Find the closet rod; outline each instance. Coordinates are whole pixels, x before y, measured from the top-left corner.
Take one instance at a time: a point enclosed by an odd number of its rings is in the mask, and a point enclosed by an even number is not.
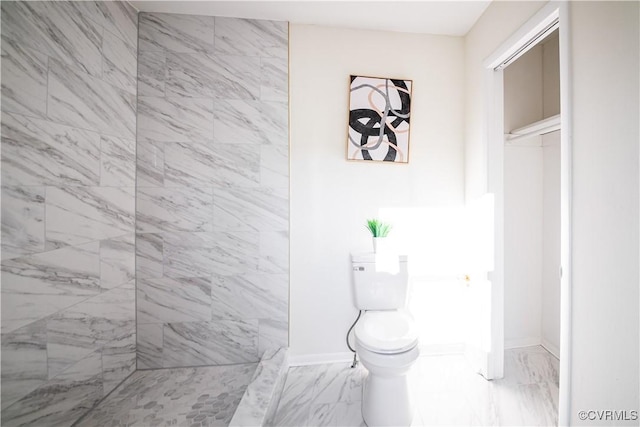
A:
[[[546,134],[560,129],[561,125],[560,114],[558,114],[541,120],[520,128],[516,129],[505,135],[505,143],[511,144],[519,140],[525,139],[533,136]]]

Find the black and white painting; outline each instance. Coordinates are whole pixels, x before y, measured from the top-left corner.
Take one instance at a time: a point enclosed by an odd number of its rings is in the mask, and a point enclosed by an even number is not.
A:
[[[412,81],[388,78],[380,78],[351,75],[350,81],[349,124],[348,131],[347,160],[382,161],[400,163],[408,163],[409,151],[410,123],[410,112]]]

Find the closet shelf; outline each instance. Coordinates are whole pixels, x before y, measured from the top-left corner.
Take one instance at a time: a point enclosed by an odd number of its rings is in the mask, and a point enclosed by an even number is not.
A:
[[[514,130],[507,134],[505,134],[505,141],[507,144],[511,144],[519,140],[525,139],[533,136],[546,134],[561,129],[560,117],[560,113]]]

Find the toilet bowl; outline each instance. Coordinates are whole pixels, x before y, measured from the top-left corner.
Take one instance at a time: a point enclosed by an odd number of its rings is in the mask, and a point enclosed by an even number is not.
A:
[[[366,311],[354,329],[355,347],[362,364],[369,372],[363,387],[362,412],[365,423],[369,426],[410,426],[412,419],[413,411],[408,382],[408,371],[419,356],[418,339],[412,317],[402,310]]]
[[[408,371],[419,355],[418,338],[413,319],[405,310],[409,288],[408,257],[404,255],[359,253],[351,254],[355,303],[356,308],[364,312],[354,329],[355,349],[363,366],[369,371],[363,386],[362,407],[363,419],[368,426],[410,426],[413,414],[407,378]]]

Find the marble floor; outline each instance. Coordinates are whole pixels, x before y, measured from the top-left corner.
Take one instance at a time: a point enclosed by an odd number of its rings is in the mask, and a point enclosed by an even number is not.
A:
[[[503,426],[530,425],[549,426],[557,424],[558,381],[558,360],[540,346],[505,351],[505,378],[488,382],[472,371],[462,355],[424,356],[418,359],[410,374],[410,384],[415,405],[413,425],[480,425]],[[213,367],[181,368],[136,371],[95,408],[76,423],[75,427],[158,426],[181,426],[200,427],[228,425],[256,368],[256,363]],[[361,411],[362,384],[368,372],[360,365],[352,370],[347,363],[329,364],[294,367],[290,368],[273,424],[279,426],[364,426]]]
[[[419,358],[410,374],[410,385],[415,405],[413,426],[456,425],[518,426],[523,425],[552,426],[557,424],[558,390],[558,360],[543,348],[536,346],[505,351],[505,377],[500,380],[488,381],[472,371],[462,355],[424,356]],[[361,397],[362,383],[367,371],[360,365],[352,370],[347,363],[333,364],[293,367],[289,369],[287,380],[274,421],[275,426],[365,426],[361,414]]]
[[[194,427],[227,426],[231,419],[256,369],[256,363],[207,367],[146,370],[136,371],[121,384],[96,407],[77,422],[73,427],[160,426],[187,426]]]

